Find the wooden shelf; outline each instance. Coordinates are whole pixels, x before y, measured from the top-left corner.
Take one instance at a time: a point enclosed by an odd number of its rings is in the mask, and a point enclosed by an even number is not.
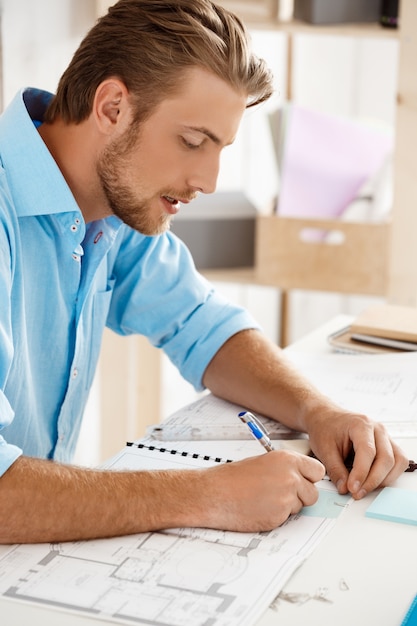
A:
[[[275,287],[282,290],[297,289],[326,291],[353,294],[382,295],[386,294],[388,270],[389,222],[374,223],[346,222],[339,220],[325,220],[290,218],[275,216],[258,216],[256,225],[255,260],[255,267],[203,270],[204,275],[211,281],[238,283]]]
[[[248,268],[245,267],[241,268],[236,268],[214,269],[201,270],[201,272],[210,282],[226,282],[244,284],[261,284],[259,275],[257,273],[255,267],[250,267]]]

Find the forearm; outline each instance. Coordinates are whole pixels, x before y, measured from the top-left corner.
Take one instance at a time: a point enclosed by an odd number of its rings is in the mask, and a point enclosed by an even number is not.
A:
[[[198,496],[201,490],[202,471],[156,472],[107,471],[93,470],[61,465],[53,462],[20,457],[0,479],[0,543],[26,543],[75,540],[121,535],[185,525],[197,525],[202,522],[205,505]]]
[[[296,371],[281,349],[270,341],[258,331],[248,330],[236,334],[225,343],[212,360],[205,372],[204,383],[214,394],[237,404],[244,409],[250,409],[278,420],[292,428],[303,431],[307,430],[306,420],[318,410],[332,409],[333,404]]]
[[[290,514],[298,512],[302,506],[313,504],[317,498],[317,490],[314,483],[322,478],[324,470],[321,464],[313,459],[287,451],[275,451],[238,462],[220,464],[206,469],[126,472],[86,470],[34,459],[19,458],[0,480],[0,543],[55,542],[105,537],[187,526],[247,532],[267,531],[283,523]]]

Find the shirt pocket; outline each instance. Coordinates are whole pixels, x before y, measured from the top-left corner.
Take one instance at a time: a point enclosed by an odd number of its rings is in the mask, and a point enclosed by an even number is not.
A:
[[[89,337],[85,344],[90,347],[87,355],[88,365],[86,383],[87,390],[91,386],[95,373],[102,343],[103,332],[106,325],[109,310],[115,281],[113,280],[108,283],[106,290],[97,292],[93,295],[90,311],[87,315],[88,319],[85,320],[85,324],[89,331],[88,333]]]

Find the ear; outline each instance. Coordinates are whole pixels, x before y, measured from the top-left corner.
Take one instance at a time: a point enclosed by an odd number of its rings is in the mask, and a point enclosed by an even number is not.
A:
[[[100,131],[105,134],[111,134],[121,126],[127,123],[130,116],[130,107],[127,87],[122,81],[117,78],[109,78],[102,82],[97,88],[95,95],[92,112]]]

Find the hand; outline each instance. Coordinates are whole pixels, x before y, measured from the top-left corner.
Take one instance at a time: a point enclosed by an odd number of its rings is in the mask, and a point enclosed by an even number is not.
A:
[[[408,465],[408,459],[396,443],[391,440],[384,426],[371,420],[364,415],[352,413],[338,409],[332,409],[310,418],[309,426],[309,435],[312,451],[325,465],[327,473],[338,489],[339,493],[344,494],[350,492],[355,499],[361,499],[368,493],[379,487],[391,484],[404,472]],[[346,467],[345,460],[349,455],[353,455],[353,465],[351,469]]]
[[[209,485],[207,489],[210,494],[210,510],[208,523],[209,527],[247,532],[253,532],[270,530],[282,524],[290,515],[298,512],[302,507],[314,504],[318,497],[318,491],[314,483],[322,479],[325,473],[324,466],[318,460],[290,451],[276,450],[262,455],[205,470]]]

